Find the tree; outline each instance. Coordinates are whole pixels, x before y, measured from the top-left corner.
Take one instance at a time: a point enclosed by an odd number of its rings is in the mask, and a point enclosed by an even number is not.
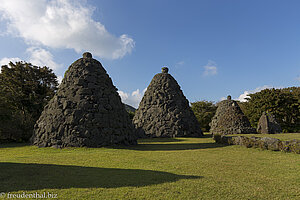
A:
[[[242,108],[245,114],[249,119],[252,126],[256,127],[260,117],[264,111],[269,112],[275,115],[276,119],[281,126],[284,132],[293,132],[300,131],[300,93],[299,88],[293,87],[294,88],[274,89],[266,89],[261,91],[254,94],[249,94],[250,98],[248,98],[248,102],[242,104]]]
[[[47,66],[43,67],[33,66],[32,64],[24,62],[18,62],[14,63],[10,62],[8,66],[6,65],[2,66],[0,76],[0,110],[2,111],[0,119],[1,123],[10,124],[10,123],[14,124],[15,132],[22,133],[18,135],[10,132],[1,126],[0,131],[0,137],[10,137],[3,139],[23,140],[27,140],[31,137],[34,124],[40,115],[44,107],[53,96],[57,89],[58,84],[56,75]]]
[[[191,108],[200,124],[203,132],[208,132],[210,129],[209,123],[210,123],[212,119],[216,112],[217,107],[213,102],[207,101],[196,101],[198,102],[191,103]]]

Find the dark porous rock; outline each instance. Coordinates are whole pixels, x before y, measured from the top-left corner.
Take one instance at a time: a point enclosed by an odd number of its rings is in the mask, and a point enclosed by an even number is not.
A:
[[[239,142],[240,140],[239,145],[244,146],[248,148],[252,147],[251,141],[250,138],[243,136],[237,136],[241,139],[239,139]]]
[[[282,141],[278,139],[274,138],[266,137],[255,137],[253,136],[249,138],[250,137],[240,136],[229,136],[217,134],[214,134],[213,137],[216,143],[220,144],[231,145],[239,145],[244,146],[250,148],[250,147],[263,149],[266,150],[278,151],[289,152],[300,154],[300,140],[295,139],[288,141]]]
[[[260,148],[262,144],[261,145],[262,141],[261,143],[261,138],[259,137],[255,137],[253,136],[249,138],[249,141],[250,145],[249,146],[256,148]]]
[[[251,126],[249,121],[240,108],[237,102],[233,100],[231,100],[231,96],[228,96],[227,100],[222,101],[218,103],[218,107],[216,111],[216,113],[211,122],[210,125],[211,128],[210,131],[213,134],[219,134],[223,135],[234,134],[247,134],[256,133],[255,129]]]
[[[270,134],[281,133],[282,131],[280,124],[278,123],[277,122],[274,115],[270,113],[263,112],[262,116],[260,117],[259,122],[257,128],[257,132],[259,133],[266,134]]]
[[[294,139],[290,141],[290,148],[291,152],[293,152],[299,154],[300,154],[300,140]]]
[[[93,59],[91,54],[87,52],[82,55],[84,56],[72,64],[66,72],[57,92],[44,109],[34,128],[34,134],[31,140],[34,145],[41,147],[51,147],[55,148],[74,147],[98,147],[110,145],[132,145],[137,144],[137,138],[135,134],[133,125],[117,92],[116,88],[112,83],[111,79],[106,72],[99,61]]]
[[[148,87],[141,101],[133,119],[133,121],[139,137],[198,137],[203,136],[200,126],[195,116],[190,107],[188,102],[176,80],[169,74],[167,68],[163,68],[161,73],[155,75]]]
[[[87,52],[83,53],[83,58],[92,58],[92,54],[90,52]]]
[[[214,134],[213,136],[213,140],[214,139],[216,143],[229,145],[233,145],[237,143],[234,141],[234,139],[236,137],[230,137],[232,136],[225,137],[222,135],[218,134]]]
[[[280,150],[282,145],[281,141],[279,139],[267,137],[264,137],[260,139],[261,143],[260,148],[265,149],[276,151]]]
[[[163,67],[162,69],[162,73],[168,73],[168,68],[167,67]]]
[[[282,141],[282,145],[280,150],[286,152],[293,152],[299,154],[300,154],[300,140],[294,139],[290,141]]]

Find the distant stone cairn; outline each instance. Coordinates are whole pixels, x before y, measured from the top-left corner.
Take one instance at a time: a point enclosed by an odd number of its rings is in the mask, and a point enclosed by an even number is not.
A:
[[[34,130],[34,134],[32,138],[32,143],[40,147],[55,147],[59,148],[66,147],[98,147],[110,145],[133,145],[138,143],[134,134],[134,129],[131,121],[117,92],[117,90],[112,81],[99,61],[93,59],[91,53],[85,52],[82,57],[72,64],[66,72],[57,92],[45,108],[35,126]]]
[[[255,129],[251,126],[249,121],[240,108],[237,102],[231,99],[231,96],[228,96],[227,99],[222,101],[218,103],[218,109],[217,107],[216,113],[212,120],[210,124],[211,129],[210,130],[211,133],[214,134],[226,135],[231,134],[245,134],[256,133]]]
[[[168,68],[163,66],[161,73],[155,75],[147,89],[141,101],[133,119],[133,122],[137,131],[138,136],[143,138],[144,137],[199,137],[203,135],[199,124],[194,114],[190,108],[189,103],[180,88],[176,80],[168,73]]]
[[[258,133],[267,134],[272,134],[281,133],[282,131],[280,124],[278,123],[277,122],[274,115],[271,113],[269,113],[263,112],[262,116],[260,118],[258,123],[257,130]]]

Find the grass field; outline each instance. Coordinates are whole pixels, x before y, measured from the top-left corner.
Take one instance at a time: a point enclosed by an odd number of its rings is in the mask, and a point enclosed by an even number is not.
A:
[[[24,192],[27,194],[48,192],[52,194],[57,194],[58,199],[185,199],[220,199],[224,200],[228,199],[272,199],[300,199],[300,154],[277,152],[235,146],[224,146],[216,144],[210,137],[202,138],[156,139],[150,139],[140,140],[138,146],[119,148],[70,148],[64,149],[40,148],[23,144],[6,144],[0,146],[0,193],[4,192],[7,198],[8,193],[20,194]]]

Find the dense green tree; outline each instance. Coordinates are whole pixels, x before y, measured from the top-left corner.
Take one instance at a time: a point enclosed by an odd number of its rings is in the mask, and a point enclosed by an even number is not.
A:
[[[212,119],[216,112],[217,107],[213,102],[207,101],[196,101],[198,102],[191,103],[191,108],[200,124],[203,132],[208,132],[210,129],[209,123],[210,123]]]
[[[282,127],[284,132],[295,132],[300,131],[300,93],[299,88],[293,87],[294,88],[274,89],[266,89],[261,91],[254,94],[249,94],[250,97],[246,103],[241,103],[241,107],[245,114],[249,119],[252,126],[257,127],[257,124],[261,115],[264,111],[273,113],[278,121]]]
[[[5,124],[0,128],[0,139],[27,140],[31,137],[34,124],[42,112],[43,108],[52,97],[57,89],[58,84],[56,75],[47,67],[43,67],[33,66],[32,64],[24,62],[18,62],[14,63],[10,62],[8,66],[6,65],[2,66],[0,76],[0,112],[1,110],[0,118],[1,124]],[[14,124],[13,131],[7,128],[10,124]]]

